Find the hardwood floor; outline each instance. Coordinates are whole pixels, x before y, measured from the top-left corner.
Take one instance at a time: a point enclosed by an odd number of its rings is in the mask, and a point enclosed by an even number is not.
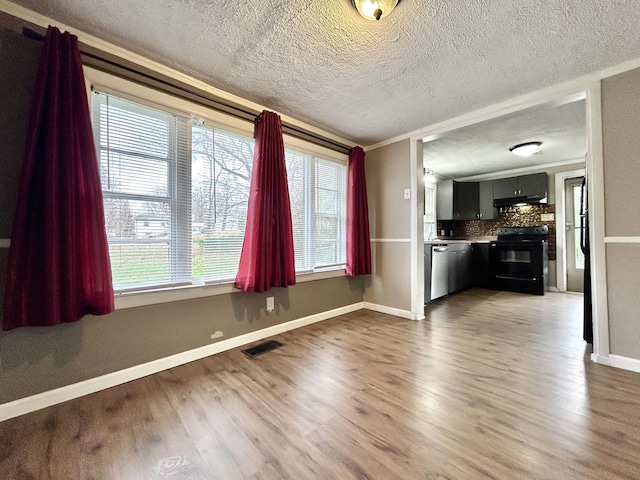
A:
[[[640,479],[640,375],[591,363],[581,335],[581,295],[551,293],[542,297],[474,289],[425,307],[427,320],[416,322],[363,310],[276,336],[286,346],[251,360],[236,349],[34,413],[0,423],[0,479],[350,479]]]

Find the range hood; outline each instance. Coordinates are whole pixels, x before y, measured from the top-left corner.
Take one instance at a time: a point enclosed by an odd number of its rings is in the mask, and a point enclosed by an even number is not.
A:
[[[535,195],[520,196],[505,198],[498,198],[494,199],[494,207],[498,208],[505,207],[524,205],[528,205],[547,204],[547,198],[546,194],[533,194]]]

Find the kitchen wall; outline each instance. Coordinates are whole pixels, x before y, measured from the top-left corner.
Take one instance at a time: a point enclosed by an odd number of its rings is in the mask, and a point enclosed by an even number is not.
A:
[[[265,294],[233,293],[177,302],[120,310],[105,316],[88,316],[77,322],[50,327],[28,327],[0,333],[0,404],[109,373],[307,316],[363,302],[363,278],[342,277],[302,283],[286,289],[275,289],[268,293],[275,297],[276,310],[268,316],[265,311]],[[41,43],[27,39],[17,33],[2,28],[0,24],[0,165],[0,238],[9,238],[15,205],[17,186],[25,141],[28,114]],[[0,293],[4,293],[8,250],[0,247]],[[224,333],[220,339],[212,340],[211,336],[216,330]],[[3,306],[0,295],[0,313]]]
[[[504,207],[498,210],[497,216],[494,220],[448,221],[442,221],[438,222],[438,231],[452,232],[450,236],[456,238],[465,237],[496,237],[498,227],[512,227],[546,225],[549,229],[549,260],[555,261],[556,255],[556,236],[555,213],[555,205],[545,204],[514,207]],[[554,214],[554,220],[542,220],[542,214]]]
[[[549,226],[549,239],[548,252],[549,260],[548,283],[549,287],[557,287],[556,262],[556,226],[555,222],[556,204],[555,192],[556,175],[566,172],[584,169],[584,162],[581,158],[574,163],[552,167],[527,170],[527,174],[544,172],[548,174],[547,203],[536,206],[510,207],[501,209],[494,220],[455,221],[437,222],[437,232],[446,231],[445,238],[449,236],[454,238],[467,237],[495,237],[497,228],[503,226],[524,226],[545,225]],[[504,178],[516,175],[507,171],[479,177],[464,179],[466,181],[480,181]],[[540,219],[541,215],[550,213],[554,214],[554,219],[550,221]]]
[[[544,204],[542,205],[515,207],[504,207],[498,211],[496,219],[492,220],[450,221],[438,222],[438,231],[452,232],[451,236],[455,238],[463,238],[496,237],[497,227],[510,226],[524,226],[547,225],[549,229],[548,250],[548,271],[547,278],[548,286],[552,288],[557,286],[556,243],[555,205]],[[553,221],[541,220],[541,214],[554,214]]]
[[[372,242],[372,275],[365,279],[364,301],[409,312],[411,312],[411,272],[410,268],[411,256],[411,201],[403,198],[403,190],[410,187],[410,142],[408,139],[366,152],[365,159],[370,226]]]
[[[605,227],[607,272],[608,313],[611,354],[640,360],[640,297],[639,293],[640,279],[640,155],[640,68],[602,80],[602,105],[605,205]]]

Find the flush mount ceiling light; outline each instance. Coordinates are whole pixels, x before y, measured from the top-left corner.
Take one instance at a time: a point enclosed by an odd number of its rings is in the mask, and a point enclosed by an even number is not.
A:
[[[510,151],[516,155],[524,157],[527,157],[540,152],[540,147],[542,143],[537,141],[535,142],[528,142],[516,145],[509,148]]]
[[[361,16],[369,20],[379,20],[387,16],[393,10],[400,0],[351,0],[352,4],[356,7]]]

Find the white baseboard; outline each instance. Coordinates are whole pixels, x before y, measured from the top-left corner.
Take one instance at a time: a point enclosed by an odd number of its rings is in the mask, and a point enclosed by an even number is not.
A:
[[[591,354],[591,360],[597,363],[635,372],[640,373],[640,359],[638,359],[612,354],[608,356],[599,356],[595,354]]]
[[[640,373],[640,359],[638,359],[622,356],[612,354],[610,357],[610,365],[614,367]]]
[[[111,373],[13,401],[0,405],[0,421],[2,421],[73,399],[115,386],[212,355],[291,330],[365,308],[363,301],[353,304],[294,320],[187,351]]]
[[[370,310],[378,312],[392,315],[408,319],[413,320],[415,319],[411,312],[407,310],[397,309],[397,308],[381,305],[368,302],[364,302],[364,308]]]
[[[594,353],[592,353],[590,357],[591,360],[595,363],[601,364],[604,365],[611,366],[611,361],[609,356],[601,356]]]

